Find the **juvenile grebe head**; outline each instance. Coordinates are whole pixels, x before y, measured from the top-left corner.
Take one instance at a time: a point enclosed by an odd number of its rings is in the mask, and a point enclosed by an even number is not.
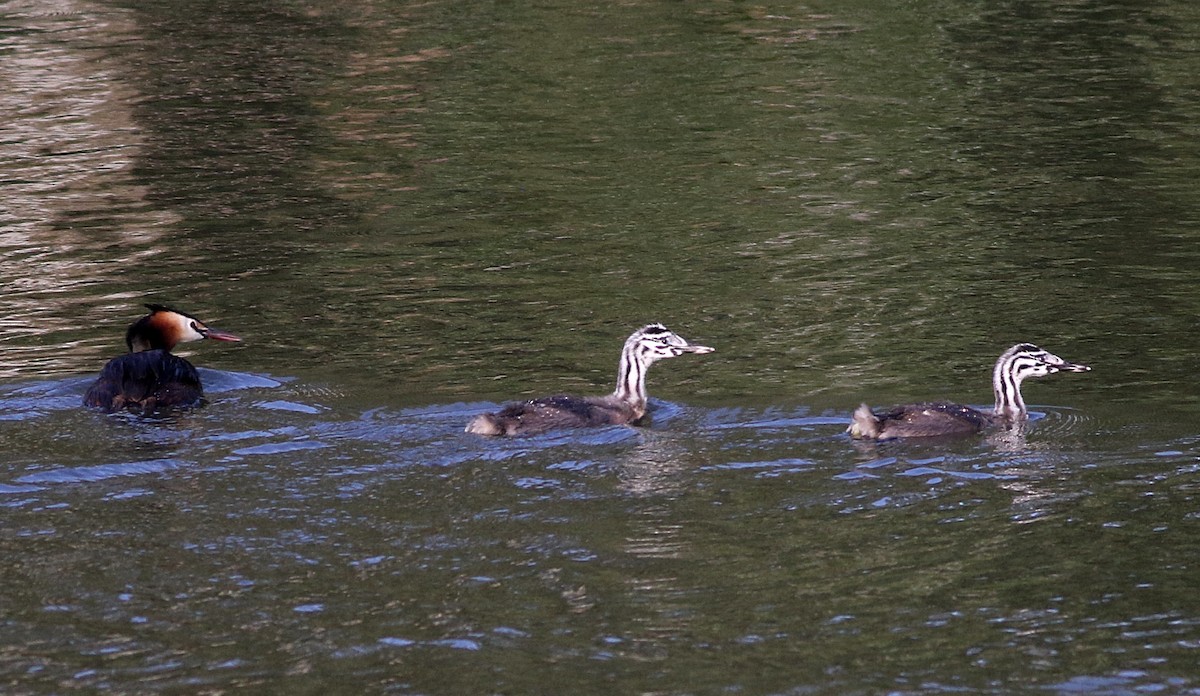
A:
[[[1091,368],[1085,365],[1068,362],[1060,357],[1029,343],[1022,343],[1014,346],[1004,353],[998,361],[997,366],[1005,365],[1007,370],[1013,373],[1019,381],[1027,377],[1040,377],[1061,371],[1068,372],[1089,372]]]
[[[235,335],[209,327],[191,315],[159,304],[147,304],[150,314],[140,319],[129,327],[125,338],[131,352],[159,349],[170,351],[179,343],[195,341],[207,338],[220,341],[238,342],[242,339]]]
[[[1020,385],[1026,377],[1040,377],[1060,372],[1085,372],[1091,370],[1088,366],[1069,362],[1032,344],[1022,343],[1013,346],[1000,356],[994,368],[993,383],[996,399],[994,415],[1012,418],[1025,413],[1026,408],[1020,392]]]
[[[630,335],[624,345],[618,369],[618,379],[614,396],[629,403],[644,405],[646,401],[645,376],[649,366],[660,359],[676,357],[685,353],[704,354],[714,352],[714,348],[690,343],[661,324],[655,323],[644,326]]]
[[[658,322],[646,326],[633,333],[626,341],[624,351],[633,353],[643,364],[648,365],[660,359],[676,357],[685,353],[703,354],[713,352],[714,348],[690,343],[682,337],[674,333]]]

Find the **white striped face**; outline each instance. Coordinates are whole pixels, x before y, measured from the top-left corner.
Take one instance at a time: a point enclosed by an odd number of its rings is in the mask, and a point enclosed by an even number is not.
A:
[[[690,343],[685,339],[674,333],[661,324],[650,324],[636,332],[627,340],[627,347],[632,346],[643,363],[649,364],[659,359],[676,357],[685,353],[692,353],[701,354],[714,352],[714,348]]]
[[[1060,357],[1031,344],[1020,344],[1010,349],[1011,356],[1006,362],[1009,371],[1018,381],[1028,377],[1039,377],[1059,372],[1089,372],[1091,368],[1085,365],[1068,362]]]
[[[1020,391],[1021,382],[1028,377],[1040,377],[1062,371],[1073,372],[1085,372],[1091,369],[1087,366],[1069,362],[1032,344],[1017,344],[1001,355],[996,364],[993,374],[993,386],[996,398],[995,415],[1011,419],[1022,418],[1025,413],[1025,406]]]

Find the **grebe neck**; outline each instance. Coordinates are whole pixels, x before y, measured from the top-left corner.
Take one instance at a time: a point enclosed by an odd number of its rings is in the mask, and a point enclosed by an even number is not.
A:
[[[1020,389],[1023,376],[1016,368],[1016,356],[1007,354],[998,359],[993,372],[993,386],[995,398],[994,416],[1010,421],[1022,420],[1028,413]]]
[[[623,348],[618,370],[618,377],[613,396],[625,402],[635,406],[640,406],[645,404],[647,400],[645,381],[646,372],[649,364],[641,355],[640,347],[637,342],[629,341]]]

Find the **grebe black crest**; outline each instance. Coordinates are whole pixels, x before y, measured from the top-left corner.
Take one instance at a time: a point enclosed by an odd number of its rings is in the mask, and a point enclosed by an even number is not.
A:
[[[147,304],[150,313],[133,323],[126,332],[126,342],[130,352],[109,361],[84,397],[84,405],[109,411],[128,410],[147,412],[160,408],[185,407],[199,403],[203,394],[200,378],[195,368],[186,360],[170,353],[178,343],[209,339],[234,342],[241,341],[239,337],[207,326],[191,315],[159,304]]]
[[[854,438],[879,440],[977,433],[991,426],[1009,426],[1027,419],[1026,407],[1021,394],[1021,382],[1028,377],[1040,377],[1058,372],[1087,372],[1091,367],[1069,362],[1032,344],[1020,343],[1005,351],[996,362],[993,372],[995,407],[990,413],[959,404],[942,402],[923,403],[902,405],[882,413],[874,413],[867,404],[862,404],[854,413],[847,432]]]
[[[466,427],[466,432],[482,435],[497,436],[532,435],[553,429],[635,424],[645,416],[647,408],[645,382],[646,370],[657,360],[676,357],[685,353],[703,354],[714,352],[713,348],[691,343],[659,324],[650,324],[634,332],[625,342],[619,363],[617,384],[613,394],[596,397],[582,397],[558,395],[509,404],[498,412],[476,416]]]

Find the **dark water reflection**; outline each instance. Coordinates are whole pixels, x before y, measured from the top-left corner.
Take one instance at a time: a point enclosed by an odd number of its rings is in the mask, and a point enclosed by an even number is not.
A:
[[[1198,471],[1195,330],[1199,307],[1194,199],[1197,17],[1186,2],[936,5],[513,4],[366,2],[331,8],[309,3],[5,3],[0,41],[0,175],[7,196],[0,210],[0,341],[0,548],[5,554],[0,679],[5,691],[428,693],[770,693],[1199,691],[1200,613],[1192,583]],[[208,407],[151,420],[79,410],[87,384],[146,300],[168,301],[249,339],[242,345],[189,345],[208,387]],[[653,424],[494,442],[462,433],[465,421],[508,397],[610,390],[621,339],[652,319],[719,350],[652,371]],[[986,404],[994,355],[1023,339],[1095,368],[1027,386],[1035,417],[1025,436],[863,446],[841,435],[852,407],[942,396]]]

